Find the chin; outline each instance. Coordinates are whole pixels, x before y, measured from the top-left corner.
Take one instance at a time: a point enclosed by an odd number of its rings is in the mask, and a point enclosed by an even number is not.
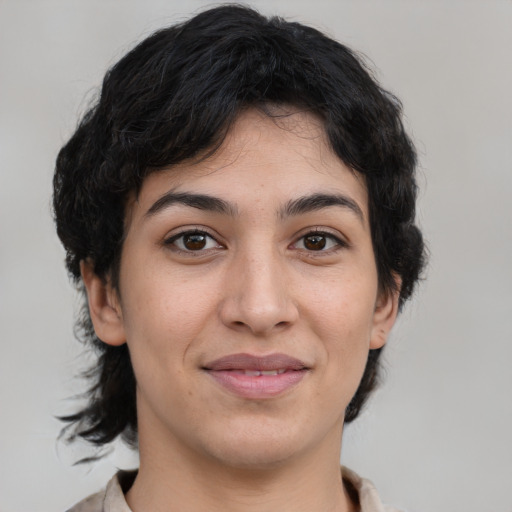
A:
[[[210,452],[216,460],[224,466],[233,468],[239,470],[248,470],[255,471],[276,469],[285,465],[296,455],[295,451],[291,449],[287,449],[278,443],[272,444],[262,442],[260,443],[233,443],[223,447],[220,446]]]
[[[289,428],[276,428],[276,425],[255,425],[226,428],[222,436],[215,436],[218,442],[212,443],[213,435],[203,447],[206,452],[217,461],[224,465],[238,469],[257,470],[277,469],[300,455],[303,451],[307,450],[308,442],[304,435]]]

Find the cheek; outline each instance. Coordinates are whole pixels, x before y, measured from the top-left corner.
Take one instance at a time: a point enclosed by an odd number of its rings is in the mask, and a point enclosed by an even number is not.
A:
[[[348,375],[360,376],[364,368],[368,354],[373,323],[374,302],[376,293],[376,285],[370,280],[360,279],[346,280],[331,284],[324,289],[329,290],[317,296],[309,303],[317,312],[310,315],[313,323],[312,327],[323,344],[324,353],[330,369],[333,373],[332,378],[342,379]]]
[[[196,299],[194,309],[189,287],[183,287],[180,294],[181,287],[167,279],[151,279],[151,273],[145,272],[144,278],[132,278],[129,293],[124,302],[123,317],[128,347],[139,390],[144,399],[151,402],[155,396],[174,396],[173,390],[179,389],[182,381],[183,365],[187,351],[194,341],[199,327],[200,321],[196,312],[200,305]]]
[[[330,280],[322,286],[321,282],[309,297],[308,302],[312,310],[312,317],[316,318],[317,327],[328,333],[337,334],[343,339],[349,340],[353,338],[368,341],[373,321],[373,316],[377,291],[376,280],[369,278],[363,274],[348,276],[342,275]]]
[[[131,353],[145,359],[149,358],[156,359],[161,363],[168,359],[175,361],[182,361],[180,354],[186,350],[211,316],[215,300],[214,293],[207,293],[216,289],[211,283],[189,279],[176,272],[153,269],[148,265],[139,265],[139,271],[133,268],[129,275],[129,283],[123,296],[122,311],[127,340]]]

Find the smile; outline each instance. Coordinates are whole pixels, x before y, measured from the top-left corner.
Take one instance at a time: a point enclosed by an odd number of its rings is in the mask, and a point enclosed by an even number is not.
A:
[[[285,372],[287,370],[283,368],[284,369],[272,370],[231,370],[232,372],[251,376],[264,376],[279,375]]]
[[[262,357],[245,354],[234,354],[216,360],[206,365],[202,368],[223,388],[232,394],[245,399],[265,399],[275,397],[284,393],[298,384],[305,376],[309,369],[302,361],[283,354],[273,354]]]

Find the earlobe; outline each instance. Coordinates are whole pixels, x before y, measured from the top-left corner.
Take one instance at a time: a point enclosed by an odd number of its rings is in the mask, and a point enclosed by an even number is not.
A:
[[[87,261],[81,261],[80,266],[82,278],[86,289],[90,315],[97,337],[106,344],[117,346],[121,345],[126,342],[122,314],[117,294],[109,282],[98,276],[94,271],[92,263]]]
[[[387,341],[390,332],[396,320],[398,313],[398,309],[401,281],[398,277],[397,279],[397,285],[395,289],[380,293],[376,303],[373,320],[373,325],[370,343],[370,349],[382,348]]]

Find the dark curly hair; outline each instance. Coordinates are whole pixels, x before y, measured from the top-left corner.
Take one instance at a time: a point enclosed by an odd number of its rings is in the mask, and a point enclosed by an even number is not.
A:
[[[138,192],[147,174],[190,158],[212,153],[220,146],[230,127],[243,109],[274,104],[292,105],[320,116],[331,148],[345,164],[365,177],[369,196],[370,223],[380,287],[387,292],[396,289],[396,275],[401,279],[399,307],[409,298],[420,275],[424,260],[424,247],[421,234],[414,222],[417,189],[414,174],[416,162],[415,150],[403,127],[400,102],[390,93],[382,89],[361,60],[348,48],[312,28],[276,17],[267,18],[249,8],[237,5],[226,5],[204,11],[184,23],[160,30],[141,42],[107,72],[97,102],[84,116],[76,131],[58,155],[54,179],[54,209],[58,234],[66,250],[67,268],[77,284],[81,284],[80,261],[91,261],[98,276],[110,279],[117,287],[121,252],[123,246],[124,206],[128,193]],[[99,361],[87,374],[93,384],[87,393],[88,403],[75,414],[65,417],[68,438],[79,436],[97,445],[104,445],[119,436],[134,446],[137,441],[135,379],[126,345],[115,347],[102,343],[95,334],[86,304],[76,329],[80,338],[95,347]],[[381,349],[370,350],[362,381],[346,412],[345,422],[354,420],[377,383]]]

